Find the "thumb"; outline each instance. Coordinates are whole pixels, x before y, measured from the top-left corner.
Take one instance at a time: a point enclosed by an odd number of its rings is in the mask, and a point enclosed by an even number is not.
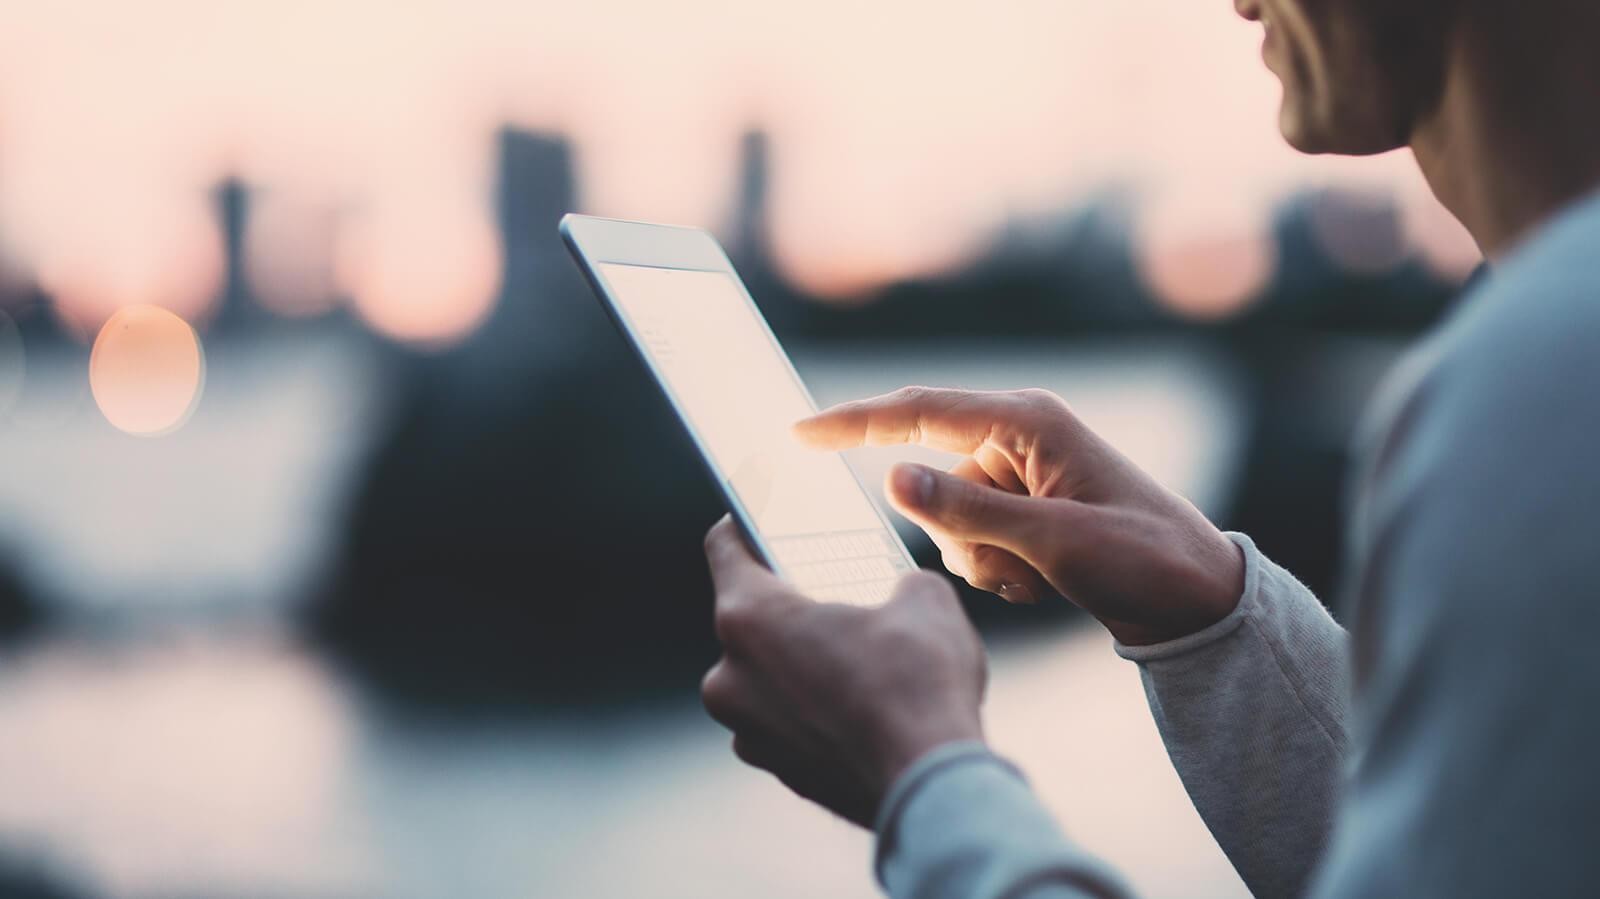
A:
[[[1044,501],[1011,493],[992,486],[982,485],[918,464],[900,463],[889,473],[887,493],[895,508],[925,529],[936,530],[958,540],[1001,547],[1026,558],[1034,536],[1040,532],[1040,520],[1046,512]]]

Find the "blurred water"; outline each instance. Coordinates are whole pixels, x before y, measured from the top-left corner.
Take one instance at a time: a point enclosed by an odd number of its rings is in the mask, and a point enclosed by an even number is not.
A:
[[[103,617],[156,611],[247,613],[276,610],[300,597],[331,546],[336,513],[351,466],[373,431],[373,418],[384,397],[364,343],[329,334],[292,340],[236,340],[210,347],[205,390],[190,421],[174,434],[159,438],[134,438],[113,428],[97,411],[85,385],[86,354],[64,348],[30,357],[25,388],[33,407],[48,406],[52,414],[0,422],[0,542],[48,597],[70,610]]]
[[[129,437],[106,424],[87,397],[66,405],[48,426],[0,422],[0,546],[10,550],[45,595],[74,611],[109,617],[176,607],[183,613],[277,611],[303,597],[331,548],[347,486],[392,389],[366,342],[332,334],[292,340],[235,340],[209,349],[206,391],[190,422],[175,434],[154,440]],[[917,384],[993,389],[1043,387],[1060,392],[1086,421],[1156,477],[1219,517],[1234,477],[1246,414],[1234,371],[1221,356],[1186,341],[1139,341],[946,344],[799,349],[794,358],[820,404],[827,404]],[[28,389],[57,398],[82,380],[81,359],[64,355],[31,360]],[[864,483],[876,491],[892,461],[909,458],[938,463],[952,458],[928,450],[874,447],[849,454]]]
[[[43,855],[101,896],[437,896],[838,897],[874,895],[868,835],[789,796],[776,782],[735,762],[723,734],[688,696],[649,707],[470,723],[412,719],[367,705],[322,662],[285,641],[257,635],[161,640],[123,648],[53,642],[4,661],[0,690],[0,831],[6,844]],[[988,720],[993,743],[1025,766],[1038,790],[1075,838],[1116,864],[1149,896],[1241,896],[1246,894],[1193,811],[1159,744],[1132,666],[1114,657],[1106,637],[1086,629],[1048,635],[996,651]]]

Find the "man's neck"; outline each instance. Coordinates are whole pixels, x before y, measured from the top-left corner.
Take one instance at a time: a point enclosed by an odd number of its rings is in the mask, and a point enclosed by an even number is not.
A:
[[[1491,262],[1504,256],[1560,210],[1600,186],[1600,52],[1600,15],[1587,8],[1594,0],[1554,2],[1535,10],[1516,3],[1478,3],[1480,9],[1460,24],[1453,46],[1444,92],[1436,111],[1415,130],[1411,143],[1420,166],[1436,195],[1465,225]]]

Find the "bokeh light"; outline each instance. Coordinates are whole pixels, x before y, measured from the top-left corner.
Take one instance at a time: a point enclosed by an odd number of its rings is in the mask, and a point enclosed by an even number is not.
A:
[[[1187,319],[1214,320],[1237,314],[1262,294],[1274,273],[1278,252],[1263,211],[1233,202],[1213,200],[1198,196],[1172,196],[1148,201],[1139,211],[1135,228],[1135,264],[1142,279],[1162,305]]]
[[[351,296],[357,313],[374,329],[387,336],[426,347],[445,347],[470,333],[490,312],[498,290],[502,247],[485,210],[471,204],[418,202],[369,210],[342,232],[335,261],[340,283]]]
[[[210,316],[219,293],[223,264],[220,231],[196,193],[187,204],[152,191],[146,196],[142,190],[120,191],[127,195],[113,200],[108,191],[92,190],[65,199],[67,208],[77,211],[67,239],[51,240],[38,258],[38,283],[55,298],[54,311],[70,332],[87,341],[120,308],[145,305],[161,306],[189,321],[203,322]]]
[[[121,309],[106,322],[95,341],[90,361],[90,387],[97,405],[110,424],[130,434],[152,436],[170,432],[182,425],[199,400],[204,380],[204,359],[198,335],[183,319],[166,309],[142,304]]]
[[[1379,276],[1391,273],[1407,262],[1413,251],[1403,227],[1401,213],[1393,197],[1387,192],[1375,190],[1324,190],[1313,196],[1308,217],[1312,237],[1321,251],[1336,265],[1347,273],[1360,276]]]

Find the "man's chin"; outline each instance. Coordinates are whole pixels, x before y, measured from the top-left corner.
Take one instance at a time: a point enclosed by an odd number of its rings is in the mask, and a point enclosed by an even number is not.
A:
[[[1290,147],[1303,154],[1316,155],[1368,156],[1381,154],[1405,146],[1403,141],[1398,142],[1390,135],[1379,136],[1374,129],[1343,127],[1317,120],[1307,115],[1296,105],[1285,103],[1280,113],[1279,125],[1281,134]]]

